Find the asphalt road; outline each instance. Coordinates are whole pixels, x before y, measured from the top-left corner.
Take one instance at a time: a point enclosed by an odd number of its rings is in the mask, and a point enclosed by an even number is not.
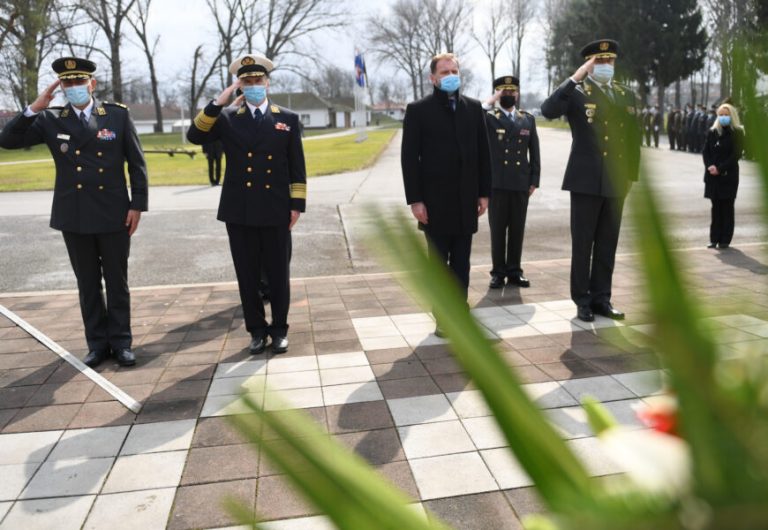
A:
[[[400,140],[399,134],[376,164],[366,171],[310,179],[307,210],[294,231],[293,278],[386,270],[369,253],[366,241],[375,240],[375,228],[369,214],[374,203],[386,209],[406,209],[399,166]],[[224,225],[215,219],[220,189],[202,186],[158,187],[150,189],[150,211],[143,215],[140,227],[132,242],[129,272],[131,286],[231,281],[235,279]],[[0,193],[0,293],[68,289],[76,286],[61,235],[47,226],[52,192]],[[673,245],[677,248],[702,247],[708,243],[709,201],[703,198],[703,164],[700,156],[670,151],[665,147],[657,149],[643,148],[643,159],[667,214]],[[539,128],[542,150],[541,189],[534,194],[529,207],[523,261],[570,257],[569,216],[569,193],[559,190],[571,143],[569,131]],[[736,231],[733,246],[766,241],[766,230],[760,214],[757,168],[749,162],[742,162],[742,176],[736,208]],[[490,248],[487,221],[484,217],[474,243],[472,264],[490,264]],[[619,253],[632,252],[633,235],[638,227],[633,226],[629,212],[625,212]]]

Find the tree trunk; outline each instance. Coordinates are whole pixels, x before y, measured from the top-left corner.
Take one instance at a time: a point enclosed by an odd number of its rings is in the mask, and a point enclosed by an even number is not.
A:
[[[123,102],[123,94],[121,70],[120,49],[119,40],[113,40],[110,47],[111,51],[112,86],[113,98],[114,102]]]
[[[674,86],[675,90],[675,95],[674,102],[675,108],[681,108],[681,83],[679,79],[675,82]]]
[[[149,60],[150,78],[154,103],[156,118],[156,122],[154,126],[154,132],[158,133],[162,133],[164,129],[162,110],[158,86],[153,59],[150,56]]]
[[[661,112],[663,117],[665,110],[665,87],[658,83],[657,88],[657,104],[659,108],[659,112]]]

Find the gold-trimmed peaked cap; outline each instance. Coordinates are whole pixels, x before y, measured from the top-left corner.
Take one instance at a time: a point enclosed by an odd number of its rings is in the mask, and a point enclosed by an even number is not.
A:
[[[239,78],[268,75],[274,68],[273,62],[263,56],[252,54],[246,54],[234,60],[229,67],[229,72]]]
[[[584,59],[588,60],[594,57],[601,58],[616,58],[618,54],[619,46],[617,41],[610,39],[600,39],[589,43],[583,47],[580,53]]]
[[[503,76],[498,78],[494,80],[493,85],[494,90],[514,90],[519,91],[519,87],[520,83],[518,78],[510,75],[511,76]]]
[[[54,61],[51,66],[54,71],[58,74],[59,79],[90,79],[96,69],[96,64],[88,59],[73,57],[62,57]]]

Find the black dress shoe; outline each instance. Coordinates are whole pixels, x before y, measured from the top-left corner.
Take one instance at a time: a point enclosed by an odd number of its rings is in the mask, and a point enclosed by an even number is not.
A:
[[[109,357],[109,350],[91,350],[86,356],[83,360],[84,364],[91,368],[95,368],[96,367]]]
[[[610,302],[601,302],[603,303],[593,304],[591,307],[592,311],[596,314],[612,319],[617,320],[622,320],[626,317],[624,313],[613,308]]]
[[[447,336],[445,332],[438,326],[439,327],[436,327],[434,334],[439,338],[446,338]]]
[[[503,287],[505,282],[504,281],[504,277],[502,276],[492,276],[492,278],[489,284],[489,288],[492,289],[498,289]]]
[[[114,355],[117,361],[120,366],[132,366],[136,364],[136,358],[134,353],[128,348],[122,348],[115,351]]]
[[[589,306],[582,305],[577,307],[577,317],[581,320],[585,322],[590,322],[594,321],[594,315],[592,311]]]
[[[711,243],[706,247],[710,249],[715,248],[717,247],[717,243]]]
[[[729,244],[722,244],[722,243],[718,245],[719,250],[720,249],[727,249],[729,248]]]
[[[284,337],[273,337],[272,339],[271,348],[272,352],[276,354],[283,353],[287,352],[289,343],[287,337],[283,336]]]
[[[267,335],[252,335],[252,339],[249,346],[249,354],[260,354],[265,350],[267,342]]]
[[[526,288],[530,286],[530,281],[522,275],[515,275],[508,278],[508,284],[515,285]]]

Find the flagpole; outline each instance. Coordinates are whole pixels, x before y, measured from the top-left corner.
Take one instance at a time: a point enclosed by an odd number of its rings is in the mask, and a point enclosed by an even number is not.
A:
[[[360,143],[368,139],[366,130],[367,114],[365,108],[365,88],[367,83],[364,60],[362,54],[356,46],[355,51],[355,83],[354,87],[355,105],[355,119],[358,131],[357,130],[356,142]]]

